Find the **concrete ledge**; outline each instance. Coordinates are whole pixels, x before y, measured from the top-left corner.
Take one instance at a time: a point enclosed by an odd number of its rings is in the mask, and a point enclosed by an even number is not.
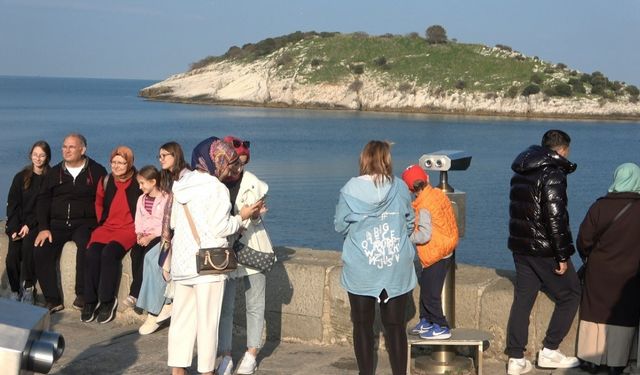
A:
[[[324,345],[347,344],[352,341],[349,303],[347,294],[340,285],[341,266],[340,252],[327,250],[315,250],[303,248],[277,247],[276,251],[279,261],[267,276],[266,313],[266,334],[270,340],[311,343]],[[484,356],[502,360],[506,359],[503,352],[505,345],[507,320],[512,303],[514,272],[461,264],[457,264],[456,276],[456,327],[482,329],[494,335]],[[532,358],[541,346],[554,305],[545,294],[540,293],[532,311],[527,356]],[[60,262],[62,287],[65,297],[65,306],[70,307],[74,297],[75,245],[67,242],[63,251]],[[9,289],[5,265],[8,239],[4,233],[4,222],[0,222],[0,294],[7,294]],[[128,295],[131,278],[131,264],[129,254],[123,259],[122,274],[118,295],[121,301]],[[245,313],[242,282],[237,289],[236,326],[233,332],[243,334],[245,324]],[[577,316],[570,332],[561,345],[561,350],[568,354],[575,354],[577,326]],[[419,288],[415,288],[408,312],[409,324],[415,324],[418,318],[417,309],[419,298]],[[144,318],[120,306],[118,318],[142,322]],[[376,327],[377,336],[382,336],[379,322]]]

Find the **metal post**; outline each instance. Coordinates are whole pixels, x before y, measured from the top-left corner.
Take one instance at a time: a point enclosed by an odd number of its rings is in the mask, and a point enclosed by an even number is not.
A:
[[[416,358],[416,367],[426,370],[429,374],[444,374],[448,371],[458,371],[462,369],[473,370],[473,362],[468,358],[456,355],[455,346],[435,345],[429,357]],[[456,265],[454,252],[452,256],[452,261],[446,276],[442,293],[442,302],[444,314],[451,328],[455,328],[455,275]],[[466,205],[466,193],[458,191],[454,192],[447,192],[447,195],[451,201],[456,219],[460,238],[464,235],[466,223],[465,219]],[[445,183],[443,186],[451,186]]]

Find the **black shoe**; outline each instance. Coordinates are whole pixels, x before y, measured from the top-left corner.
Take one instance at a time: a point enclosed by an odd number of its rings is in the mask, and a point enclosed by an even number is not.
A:
[[[97,312],[97,310],[100,305],[100,303],[96,304],[94,303],[86,303],[83,308],[81,314],[81,321],[87,323],[92,321],[96,318]]]
[[[98,311],[97,319],[98,323],[104,324],[109,322],[113,320],[115,316],[115,312],[118,304],[117,297],[113,301],[106,303],[101,302]]]
[[[84,305],[85,305],[83,296],[77,296],[74,301],[72,305],[73,308],[77,310],[83,310]]]
[[[48,309],[50,314],[60,311],[64,309],[64,305],[60,304],[62,303],[46,302],[44,307]]]
[[[581,360],[581,362],[579,366],[580,369],[591,374],[595,374],[599,372],[600,366],[595,364],[595,363],[590,362]]]
[[[608,369],[608,374],[611,375],[622,375],[625,368],[624,366],[620,367],[613,367],[609,366]]]

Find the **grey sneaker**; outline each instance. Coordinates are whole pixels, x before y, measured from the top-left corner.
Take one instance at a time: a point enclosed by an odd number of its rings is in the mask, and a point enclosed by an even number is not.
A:
[[[8,299],[15,301],[20,301],[21,299],[19,292],[11,292],[8,297]]]
[[[35,302],[35,291],[34,287],[26,287],[28,288],[24,288],[22,293],[21,302],[24,303],[33,305]]]

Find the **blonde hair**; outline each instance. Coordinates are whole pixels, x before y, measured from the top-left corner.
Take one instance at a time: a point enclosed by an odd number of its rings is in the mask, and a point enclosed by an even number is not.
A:
[[[393,178],[391,153],[390,150],[392,143],[388,141],[384,141],[372,140],[367,143],[360,154],[360,175],[372,175],[374,184],[377,186],[386,181],[391,181]]]

